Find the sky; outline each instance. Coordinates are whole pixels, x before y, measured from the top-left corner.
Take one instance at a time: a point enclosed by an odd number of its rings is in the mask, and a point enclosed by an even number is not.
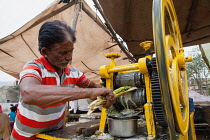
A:
[[[48,6],[54,4],[52,3],[57,1],[55,0],[10,0],[11,1],[4,0],[0,0],[0,20],[1,18],[0,27],[0,39],[3,38],[12,33],[21,27],[32,19],[37,15],[47,8],[48,8]],[[5,81],[14,81],[17,80],[13,77],[1,71],[0,72],[0,82]],[[90,8],[95,9],[93,5],[93,4],[92,0],[84,0],[92,7]],[[187,47],[186,50],[191,50],[191,47]]]
[[[4,0],[0,0],[0,20],[1,18],[0,27],[0,39],[3,38],[12,33],[21,27],[26,23],[28,22],[38,14],[45,9],[55,1],[53,0],[9,0],[11,1]],[[14,81],[17,79],[1,71],[0,72],[0,82],[10,81]]]
[[[10,74],[7,74],[2,71],[0,71],[0,82],[11,81],[15,81],[17,79],[15,78],[14,77],[9,75]]]
[[[29,21],[42,11],[48,7],[48,5],[53,4],[51,3],[55,1],[53,0],[9,0],[11,1],[4,0],[0,0],[0,20],[1,18],[0,27],[0,38],[2,38],[8,35],[16,30]]]

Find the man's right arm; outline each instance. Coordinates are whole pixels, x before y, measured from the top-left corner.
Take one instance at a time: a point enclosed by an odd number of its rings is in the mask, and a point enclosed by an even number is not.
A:
[[[42,85],[40,81],[36,78],[32,77],[26,77],[21,80],[20,86],[20,90],[22,98],[24,103],[29,104],[41,106],[48,106],[64,102],[69,101],[86,98],[89,98],[93,100],[98,96],[104,96],[107,98],[107,102],[104,106],[105,108],[109,108],[115,101],[116,98],[112,90],[105,88],[76,88],[66,87],[62,87],[51,85]]]

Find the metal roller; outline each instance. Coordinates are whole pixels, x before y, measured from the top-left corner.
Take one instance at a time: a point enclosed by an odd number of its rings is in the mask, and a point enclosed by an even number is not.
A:
[[[115,79],[115,87],[117,88],[125,86],[130,86],[139,88],[143,87],[144,83],[144,78],[143,74],[142,74],[139,72],[132,72],[130,73],[126,73],[118,74]]]
[[[115,105],[118,109],[122,110],[123,109],[135,109],[143,107],[144,103],[145,105],[146,100],[145,97],[146,99],[145,94],[145,89],[138,89],[134,91],[132,91],[130,92],[120,96],[121,97],[117,98]]]

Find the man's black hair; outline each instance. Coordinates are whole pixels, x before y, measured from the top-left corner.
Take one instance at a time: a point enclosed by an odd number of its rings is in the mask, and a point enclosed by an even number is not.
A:
[[[53,21],[48,21],[44,23],[41,27],[39,31],[38,42],[40,54],[41,52],[41,48],[45,47],[49,49],[52,49],[52,47],[54,44],[61,43],[66,40],[69,35],[73,44],[76,41],[75,30],[74,30],[64,22],[63,21],[55,20]]]

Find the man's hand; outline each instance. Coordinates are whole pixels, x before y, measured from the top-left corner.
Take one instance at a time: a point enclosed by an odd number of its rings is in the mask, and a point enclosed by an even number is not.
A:
[[[106,102],[103,106],[104,108],[108,108],[112,106],[115,102],[116,101],[116,97],[112,90],[107,88],[93,88],[91,89],[92,93],[91,91],[90,96],[89,98],[92,100],[94,100],[98,97],[96,96],[101,96],[105,97],[107,101]]]

